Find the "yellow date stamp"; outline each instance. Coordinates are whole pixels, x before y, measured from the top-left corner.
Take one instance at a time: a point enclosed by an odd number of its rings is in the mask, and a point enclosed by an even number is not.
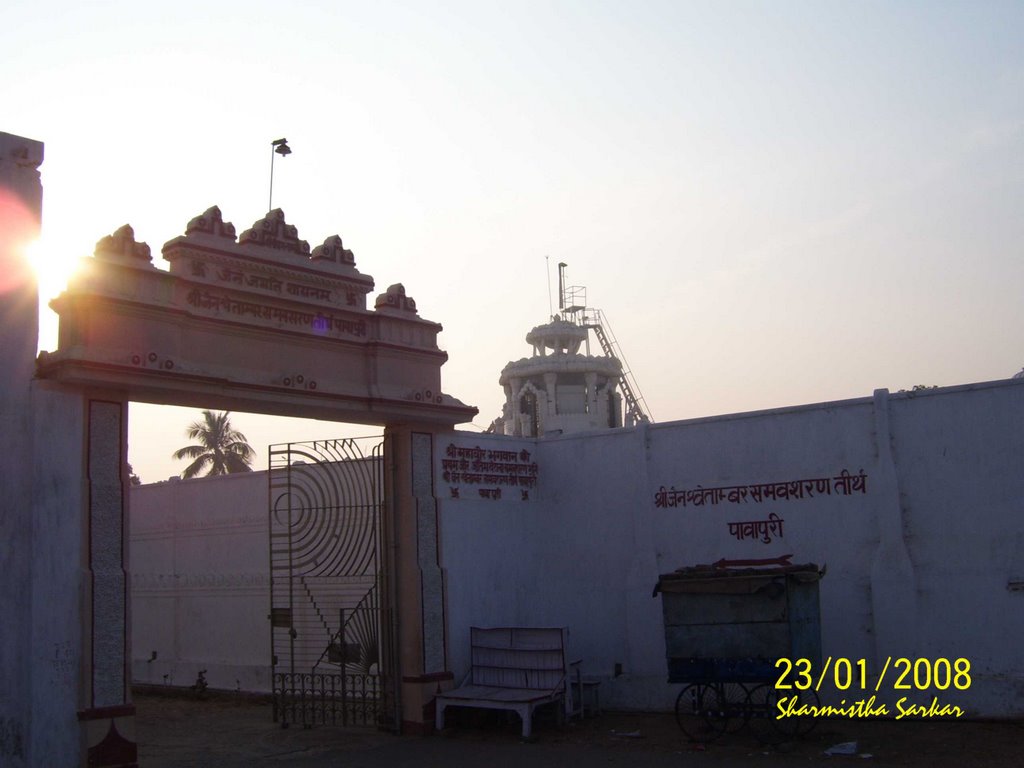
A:
[[[894,716],[897,720],[906,717],[928,718],[939,717],[961,717],[964,713],[960,706],[939,703],[939,696],[933,693],[929,705],[910,702],[911,696],[903,696],[897,700],[893,711],[885,704],[876,702],[877,695],[907,691],[918,694],[926,692],[965,691],[970,689],[972,681],[970,660],[963,658],[925,658],[887,657],[877,677],[869,673],[868,660],[829,656],[819,668],[807,658],[779,658],[775,664],[778,675],[775,681],[777,719],[800,716],[845,716],[853,718]],[[843,692],[871,694],[850,704],[843,698],[839,706],[810,704],[806,695],[801,702],[800,692],[819,692],[823,687]]]

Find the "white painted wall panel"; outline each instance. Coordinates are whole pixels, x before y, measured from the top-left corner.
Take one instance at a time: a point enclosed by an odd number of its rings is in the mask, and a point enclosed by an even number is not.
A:
[[[469,669],[469,626],[569,626],[570,656],[583,659],[583,671],[602,677],[602,702],[611,706],[656,709],[671,707],[676,688],[668,685],[661,600],[650,595],[659,573],[720,559],[769,558],[791,553],[793,562],[828,565],[820,590],[823,655],[867,659],[872,672],[890,651],[911,656],[969,658],[978,677],[969,691],[942,697],[981,715],[1024,715],[1024,652],[1015,640],[1024,634],[1024,386],[1022,381],[1005,381],[745,414],[538,440],[465,433],[435,438],[440,556],[444,581],[449,666],[459,682]],[[171,670],[176,684],[191,684],[197,668],[208,668],[211,685],[267,689],[265,477],[254,475],[135,488],[131,501],[135,679],[158,681]],[[449,447],[529,454],[522,462],[536,465],[536,485],[451,481],[443,476]],[[828,478],[829,493],[753,501],[657,506],[660,489],[733,488],[819,478]],[[768,519],[772,513],[784,521],[781,535],[737,540],[728,523]],[[864,492],[840,493],[836,479],[843,470],[866,476]],[[478,490],[501,487],[500,499]],[[157,648],[159,662],[144,661]]]

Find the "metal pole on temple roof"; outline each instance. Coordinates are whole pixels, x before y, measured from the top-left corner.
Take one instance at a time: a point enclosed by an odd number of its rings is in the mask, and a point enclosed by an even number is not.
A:
[[[268,212],[273,209],[272,203],[273,185],[274,154],[279,154],[283,156],[289,155],[292,151],[288,145],[286,137],[271,142],[272,149],[270,173],[270,179],[268,205]]]
[[[564,294],[565,296],[564,277],[564,271],[567,266],[567,264],[563,262],[559,262],[558,266],[559,272],[559,309],[564,311],[565,307]]]

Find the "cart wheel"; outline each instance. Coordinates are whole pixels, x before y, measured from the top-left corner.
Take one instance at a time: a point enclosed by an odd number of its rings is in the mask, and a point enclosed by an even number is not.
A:
[[[704,687],[701,710],[710,730],[717,735],[735,732],[743,728],[749,717],[749,694],[747,689],[742,683],[726,682],[710,684]]]
[[[777,744],[785,740],[775,726],[774,718],[778,713],[776,708],[777,692],[772,684],[760,684],[750,689],[748,696],[748,724],[751,732],[758,741],[765,744]]]
[[[765,743],[777,743],[801,737],[811,732],[818,721],[812,716],[777,717],[780,713],[779,701],[786,698],[785,708],[790,700],[795,698],[797,707],[805,705],[818,707],[821,701],[813,689],[802,691],[794,689],[779,692],[772,684],[762,684],[753,689],[750,693],[749,705],[751,729],[759,740]]]
[[[794,717],[786,717],[773,720],[776,728],[780,733],[789,738],[798,738],[808,734],[813,730],[817,723],[817,718],[809,715]],[[807,705],[815,708],[820,707],[820,698],[813,688],[804,691],[794,690],[787,692],[791,698],[795,697],[797,701],[797,707]],[[773,709],[777,709],[773,703]]]
[[[677,724],[690,741],[705,742],[714,738],[717,734],[711,731],[702,711],[702,700],[707,686],[695,683],[687,685],[680,691],[675,704],[675,715]]]

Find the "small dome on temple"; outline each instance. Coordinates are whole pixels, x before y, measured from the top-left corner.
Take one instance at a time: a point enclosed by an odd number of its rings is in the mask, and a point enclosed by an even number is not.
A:
[[[544,355],[548,349],[553,350],[555,354],[577,354],[581,345],[587,340],[588,334],[587,328],[556,317],[549,323],[535,327],[526,335],[526,341],[534,347],[534,355]]]

